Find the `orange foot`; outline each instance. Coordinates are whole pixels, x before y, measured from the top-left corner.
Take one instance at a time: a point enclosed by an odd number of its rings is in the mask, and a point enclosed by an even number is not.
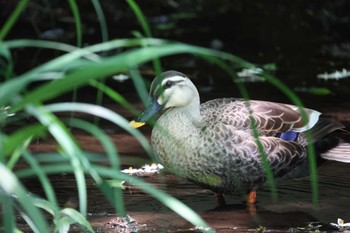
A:
[[[248,195],[247,196],[247,208],[248,212],[251,216],[255,216],[256,214],[256,209],[255,205],[256,199],[256,191],[250,191]]]
[[[246,199],[247,203],[248,204],[254,204],[256,201],[256,191],[250,191],[248,195],[247,196],[247,201]]]
[[[225,198],[224,197],[222,193],[215,193],[215,194],[217,201],[218,205],[221,206],[225,206],[226,204]]]

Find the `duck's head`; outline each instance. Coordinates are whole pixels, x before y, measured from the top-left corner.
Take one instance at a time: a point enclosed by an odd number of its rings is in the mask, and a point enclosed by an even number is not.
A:
[[[141,114],[129,123],[132,127],[137,128],[143,126],[150,118],[163,109],[180,107],[184,107],[190,104],[195,98],[199,98],[197,89],[188,77],[184,74],[180,72],[174,71],[169,71],[162,73],[160,78],[155,78],[151,84],[150,95],[150,103]]]

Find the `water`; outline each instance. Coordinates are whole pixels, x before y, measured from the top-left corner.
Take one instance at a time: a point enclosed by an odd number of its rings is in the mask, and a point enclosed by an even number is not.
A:
[[[256,209],[248,210],[244,203],[243,199],[237,196],[226,196],[227,206],[218,208],[214,195],[211,191],[205,190],[187,181],[168,174],[157,174],[141,178],[177,198],[199,213],[217,232],[239,232],[268,230],[272,232],[282,232],[290,230],[300,230],[304,228],[311,229],[319,224],[322,230],[329,231],[336,230],[328,225],[332,222],[336,224],[337,218],[343,218],[346,222],[350,220],[350,164],[327,161],[318,168],[319,180],[319,202],[317,207],[312,204],[312,193],[309,177],[281,182],[277,187],[278,201],[272,201],[268,187],[258,191]],[[156,200],[136,187],[125,183],[124,195],[125,205],[129,215],[134,220],[128,224],[116,216],[112,207],[105,199],[91,180],[88,180],[88,202],[89,219],[94,228],[99,232],[130,232],[134,231],[147,232],[194,232],[193,226],[171,211]],[[121,155],[122,166],[126,168],[130,166],[138,167],[151,162],[140,146],[132,137],[106,124],[102,126],[110,135],[116,144]],[[61,206],[77,207],[76,183],[73,176],[63,174],[50,177],[58,198]],[[345,122],[350,122],[349,108],[333,107],[324,105],[320,107],[326,111],[326,115]],[[79,142],[86,150],[99,152],[103,151],[93,138],[81,132],[73,132]],[[30,146],[32,152],[49,151],[56,147],[52,141],[40,141]],[[40,183],[34,180],[27,180],[26,183],[32,193],[42,194]],[[144,127],[143,132],[146,136],[150,137],[150,127]],[[127,113],[119,109],[113,109],[127,116]],[[312,221],[313,225],[307,226]],[[79,227],[74,230],[80,231]]]

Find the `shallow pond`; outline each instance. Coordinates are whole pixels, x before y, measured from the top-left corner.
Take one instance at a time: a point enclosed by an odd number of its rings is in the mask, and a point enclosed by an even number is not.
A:
[[[281,182],[277,188],[278,200],[273,202],[268,188],[259,190],[255,211],[248,210],[240,197],[236,196],[226,196],[228,205],[224,207],[217,206],[214,194],[182,179],[177,178],[167,174],[157,174],[141,177],[146,181],[151,183],[187,204],[203,217],[217,232],[230,232],[265,231],[274,232],[297,231],[312,231],[318,229],[329,232],[338,230],[329,224],[336,223],[338,218],[342,218],[345,222],[350,221],[350,164],[327,161],[318,168],[319,182],[319,202],[317,207],[312,204],[312,193],[309,177]],[[128,221],[121,219],[116,216],[112,207],[94,185],[92,181],[88,181],[89,219],[95,229],[99,232],[191,232],[196,230],[191,225],[159,202],[143,192],[136,187],[125,184],[124,195],[125,204],[130,218]],[[124,168],[133,167],[140,167],[144,164],[151,162],[138,143],[130,136],[117,129],[113,130],[107,125],[102,127],[107,131],[115,142],[121,155],[122,164]],[[76,207],[77,201],[75,181],[72,176],[63,174],[52,177],[52,182],[61,205]],[[343,104],[337,107],[327,106],[320,106],[327,116],[339,120],[345,123],[349,122],[350,114],[348,106]],[[97,145],[94,138],[79,132],[74,133],[80,144],[88,150],[97,152],[101,150]],[[45,142],[40,141],[30,146],[33,152],[50,151],[56,146],[49,141]],[[39,183],[33,180],[27,180],[26,184],[32,192],[41,194]],[[146,127],[142,130],[146,135],[150,136],[150,128]],[[80,228],[72,228],[78,232]]]

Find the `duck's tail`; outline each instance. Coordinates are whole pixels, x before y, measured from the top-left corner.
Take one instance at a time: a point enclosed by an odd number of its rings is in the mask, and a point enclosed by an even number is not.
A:
[[[343,127],[345,126],[337,122],[327,119],[321,118],[317,124],[310,130],[311,132],[316,152],[322,159],[337,161],[346,163],[350,163],[350,132]]]
[[[321,154],[322,159],[337,161],[346,163],[350,163],[350,143],[343,142],[341,143],[340,143],[335,147],[331,149],[326,152]]]

